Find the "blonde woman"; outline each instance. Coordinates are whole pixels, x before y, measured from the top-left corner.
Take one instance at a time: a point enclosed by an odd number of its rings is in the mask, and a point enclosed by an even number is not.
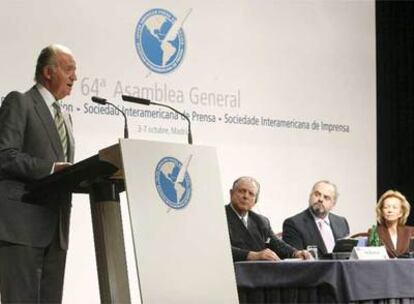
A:
[[[376,207],[376,211],[378,224],[378,234],[381,241],[386,248],[387,252],[390,257],[397,257],[406,253],[409,251],[410,238],[414,236],[414,227],[404,225],[405,224],[410,213],[410,205],[404,195],[397,191],[391,190],[387,190],[380,198]]]

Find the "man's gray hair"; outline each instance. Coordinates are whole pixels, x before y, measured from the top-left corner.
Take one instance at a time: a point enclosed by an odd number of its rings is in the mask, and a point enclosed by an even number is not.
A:
[[[238,187],[240,182],[245,181],[253,183],[256,186],[257,190],[256,196],[255,203],[257,203],[260,191],[260,184],[255,178],[248,176],[244,176],[237,178],[234,182],[233,181],[232,190],[236,190]]]
[[[313,185],[312,190],[312,194],[316,186],[322,183],[330,185],[334,188],[334,201],[335,203],[337,199],[339,195],[339,194],[337,190],[337,186],[333,183],[327,180],[321,180],[317,182]]]
[[[57,64],[55,55],[56,56],[57,52],[61,52],[69,54],[71,54],[71,53],[70,49],[62,45],[57,44],[53,44],[48,46],[41,50],[41,51],[38,57],[36,66],[35,75],[34,79],[36,83],[42,83],[43,79],[43,69],[47,66],[56,66]]]

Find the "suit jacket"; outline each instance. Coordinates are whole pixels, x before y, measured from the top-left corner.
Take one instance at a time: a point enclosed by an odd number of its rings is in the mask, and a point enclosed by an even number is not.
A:
[[[327,254],[327,250],[319,230],[316,224],[313,216],[310,210],[307,209],[302,212],[285,220],[283,224],[283,240],[298,249],[305,249],[309,245],[317,245],[318,249],[318,254],[321,256]],[[331,213],[329,213],[329,220],[335,241],[341,238],[347,237],[349,234],[349,226],[347,220],[344,218]]]
[[[409,248],[410,238],[414,236],[414,227],[408,226],[398,226],[397,231],[397,248],[395,248],[391,239],[390,235],[386,226],[382,225],[378,225],[377,228],[378,234],[381,241],[384,245],[390,258],[394,258],[402,255],[409,252]]]
[[[71,195],[67,193],[54,194],[37,204],[32,204],[23,200],[27,185],[37,179],[42,178],[50,174],[54,162],[64,161],[64,153],[55,123],[49,109],[35,86],[25,93],[12,92],[6,96],[0,109],[0,240],[8,242],[37,247],[45,247],[51,242],[55,229],[59,227],[60,242],[63,249],[67,249],[67,243],[71,202]],[[74,154],[74,143],[71,124],[67,115],[64,117],[69,141],[68,154],[69,161],[73,162]]]
[[[241,220],[234,211],[229,204],[226,207],[226,213],[232,249],[233,261],[246,261],[249,251],[260,251],[264,249],[269,248],[275,252],[280,258],[287,258],[292,256],[296,249],[290,246],[281,240],[277,238],[271,228],[269,220],[265,217],[252,211],[249,211],[248,222],[248,228],[246,228]]]

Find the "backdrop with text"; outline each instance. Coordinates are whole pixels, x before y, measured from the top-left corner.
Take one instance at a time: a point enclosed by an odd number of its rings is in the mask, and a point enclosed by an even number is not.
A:
[[[256,209],[270,218],[275,231],[280,231],[284,219],[306,208],[310,190],[316,180],[327,179],[337,184],[340,193],[335,212],[348,218],[352,232],[365,231],[375,221],[376,176],[375,2],[371,1],[217,1],[113,1],[89,1],[73,0],[68,2],[3,0],[0,5],[0,28],[2,44],[0,51],[0,95],[2,99],[11,90],[25,91],[32,86],[36,59],[41,48],[52,43],[64,44],[72,49],[78,65],[78,80],[70,96],[64,102],[64,110],[72,115],[77,145],[76,159],[81,160],[114,143],[123,135],[122,114],[110,107],[92,103],[91,96],[101,96],[127,112],[130,138],[169,142],[184,143],[187,139],[187,122],[166,109],[155,106],[147,107],[122,101],[121,94],[137,96],[174,107],[185,112],[192,122],[194,144],[215,146],[218,152],[223,192],[223,205],[229,201],[228,191],[234,179],[242,175],[253,175],[262,185],[261,197]],[[76,195],[73,201],[71,236],[65,283],[64,303],[99,303],[99,298],[88,196]],[[122,202],[133,303],[139,300],[126,205]]]

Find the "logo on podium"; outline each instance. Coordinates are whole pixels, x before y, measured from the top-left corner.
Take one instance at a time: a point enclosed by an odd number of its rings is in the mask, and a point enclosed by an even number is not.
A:
[[[191,198],[192,190],[191,178],[188,172],[188,167],[192,157],[191,154],[183,163],[177,159],[170,156],[162,158],[158,163],[155,170],[155,183],[159,195],[165,204],[174,209],[180,209],[186,207],[189,203]]]

